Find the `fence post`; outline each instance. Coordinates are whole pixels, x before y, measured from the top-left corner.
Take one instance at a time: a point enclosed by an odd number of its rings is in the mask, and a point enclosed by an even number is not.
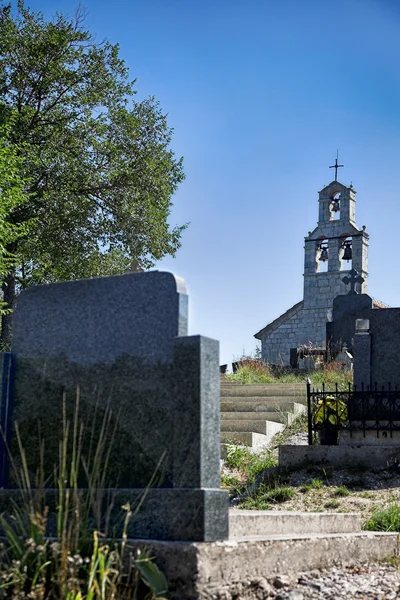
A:
[[[308,444],[311,445],[313,444],[312,427],[312,417],[311,396],[311,381],[308,377],[306,381],[307,387],[307,399],[308,421]]]

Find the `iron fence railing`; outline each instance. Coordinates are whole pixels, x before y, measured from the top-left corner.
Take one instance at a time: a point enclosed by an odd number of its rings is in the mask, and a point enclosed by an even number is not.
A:
[[[337,384],[334,390],[326,390],[323,384],[321,389],[315,389],[311,387],[311,383],[307,383],[308,433],[308,443],[313,445],[315,432],[320,432],[322,437],[334,439],[331,434],[340,430],[348,430],[351,436],[353,431],[362,431],[365,438],[367,431],[376,431],[376,436],[393,437],[393,431],[400,431],[400,390],[397,386],[393,388],[390,383],[385,387],[378,388],[377,383],[373,388],[361,386],[360,390],[350,384],[346,390],[339,390]]]

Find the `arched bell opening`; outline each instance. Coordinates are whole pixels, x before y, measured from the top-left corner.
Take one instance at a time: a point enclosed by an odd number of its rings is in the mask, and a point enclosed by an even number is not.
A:
[[[353,245],[351,236],[343,235],[339,250],[339,267],[341,271],[347,271],[353,269]]]
[[[338,192],[333,191],[330,197],[329,211],[330,219],[331,220],[340,220],[340,202],[341,194]]]
[[[316,271],[321,273],[322,272],[328,272],[329,258],[328,238],[320,238],[316,244],[316,264],[317,266]]]

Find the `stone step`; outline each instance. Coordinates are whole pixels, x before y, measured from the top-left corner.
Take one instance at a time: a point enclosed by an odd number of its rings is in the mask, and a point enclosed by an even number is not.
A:
[[[265,537],[271,535],[299,535],[345,533],[361,532],[361,515],[357,513],[316,513],[293,511],[273,511],[229,510],[229,535],[230,539],[245,537]]]
[[[221,420],[221,432],[250,432],[262,434],[270,437],[283,430],[285,426],[284,424],[270,421],[248,420],[229,420],[225,421]]]
[[[221,411],[221,422],[225,421],[238,420],[256,420],[271,421],[281,423],[288,424],[292,422],[294,417],[293,413],[280,411],[278,412],[256,412],[258,411],[246,412],[243,411],[239,412],[235,411],[229,412],[225,411]]]
[[[296,415],[306,412],[306,406],[298,402],[286,402],[288,401],[277,402],[276,399],[271,399],[259,397],[247,398],[238,398],[236,399],[231,397],[221,399],[221,413],[226,412],[291,412]]]
[[[278,575],[295,575],[309,570],[361,565],[380,562],[397,555],[399,546],[397,533],[360,532],[352,533],[319,534],[305,535],[283,535],[250,538],[244,537],[215,542],[159,542],[151,540],[129,542],[131,549],[145,548],[153,555],[167,577],[172,600],[198,600],[217,596],[217,591],[225,591],[224,597],[238,597],[237,590],[240,585],[246,586],[246,597],[260,597],[254,594],[253,582]]]
[[[298,398],[298,397],[306,399],[306,385],[300,384],[287,385],[273,384],[269,385],[265,384],[245,384],[247,385],[227,384],[221,384],[221,397],[230,396],[243,396],[247,397],[252,396],[265,396],[269,397],[274,396],[283,396],[289,398]]]
[[[227,444],[238,444],[247,446],[254,450],[260,449],[268,444],[273,436],[269,436],[249,431],[241,431],[237,432],[227,431],[221,431],[220,435],[221,447],[221,456],[224,457],[225,453],[224,446]]]

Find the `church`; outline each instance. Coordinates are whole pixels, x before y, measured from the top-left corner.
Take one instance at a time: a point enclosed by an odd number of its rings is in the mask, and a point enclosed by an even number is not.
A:
[[[354,269],[359,273],[354,287],[356,292],[366,294],[368,287],[368,254],[369,236],[364,225],[361,230],[355,222],[356,192],[351,184],[348,188],[337,180],[337,171],[340,166],[336,158],[335,169],[335,180],[325,187],[319,193],[319,218],[317,227],[305,237],[304,254],[304,286],[303,299],[256,333],[254,337],[261,341],[261,356],[264,361],[277,365],[290,365],[290,350],[301,346],[326,347],[326,324],[331,318],[333,300],[337,295],[348,293],[349,288],[343,280],[350,282],[349,272]],[[385,305],[374,300],[374,308],[384,308]]]

